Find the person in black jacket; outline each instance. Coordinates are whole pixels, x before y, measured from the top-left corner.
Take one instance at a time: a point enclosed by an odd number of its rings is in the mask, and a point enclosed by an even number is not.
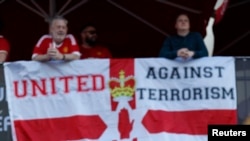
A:
[[[189,18],[187,14],[180,14],[177,18],[176,20],[175,27],[177,31],[176,35],[172,35],[172,36],[166,38],[163,44],[158,57],[162,57],[170,59],[175,59],[186,60],[203,57],[208,56],[208,51],[203,40],[202,35],[198,32],[191,32],[190,29],[190,23]]]

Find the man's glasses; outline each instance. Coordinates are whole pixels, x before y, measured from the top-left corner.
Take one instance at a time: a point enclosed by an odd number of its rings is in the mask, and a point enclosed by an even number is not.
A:
[[[91,31],[84,31],[87,33],[92,34],[96,34],[97,32],[93,30]]]

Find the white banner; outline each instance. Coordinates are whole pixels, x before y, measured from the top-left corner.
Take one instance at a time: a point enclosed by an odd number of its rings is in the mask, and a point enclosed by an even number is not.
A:
[[[20,61],[5,64],[6,85],[13,131],[14,141],[25,141],[29,140],[42,141],[68,141],[73,140],[78,141],[82,140],[115,141],[125,140],[132,141],[154,141],[158,140],[185,141],[207,141],[207,124],[235,124],[237,115],[236,110],[236,95],[234,58],[230,57],[208,57],[183,63],[165,59],[154,58],[142,59],[104,59],[80,60],[69,62],[50,62],[44,63],[32,61]]]

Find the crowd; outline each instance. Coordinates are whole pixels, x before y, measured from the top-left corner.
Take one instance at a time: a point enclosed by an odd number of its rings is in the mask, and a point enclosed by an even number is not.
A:
[[[97,40],[98,38],[96,25],[92,24],[88,24],[84,25],[80,31],[80,35],[81,39],[79,43],[75,38],[74,35],[68,33],[68,21],[64,18],[59,16],[52,19],[49,24],[49,33],[44,35],[39,39],[34,47],[31,59],[35,61],[44,61],[59,60],[68,61],[80,59],[101,58],[112,58],[112,54],[108,47],[98,44]],[[180,60],[185,61],[203,57],[208,56],[208,52],[201,35],[199,32],[190,32],[190,20],[187,14],[181,14],[177,16],[175,26],[176,30],[176,34],[166,38],[159,52],[159,57],[176,60]],[[0,35],[0,62],[2,63],[8,61],[8,57],[10,52],[10,46],[8,40]],[[1,24],[0,30],[3,26]]]

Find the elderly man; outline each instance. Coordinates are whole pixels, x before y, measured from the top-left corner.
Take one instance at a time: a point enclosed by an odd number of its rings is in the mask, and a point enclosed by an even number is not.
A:
[[[68,29],[67,25],[68,21],[65,19],[61,17],[56,17],[50,21],[50,34],[48,35],[43,35],[39,40],[35,46],[33,52],[32,56],[32,60],[40,61],[59,60],[67,60],[67,61],[79,59],[81,55],[79,49],[79,47],[73,35],[69,34],[67,34]]]

